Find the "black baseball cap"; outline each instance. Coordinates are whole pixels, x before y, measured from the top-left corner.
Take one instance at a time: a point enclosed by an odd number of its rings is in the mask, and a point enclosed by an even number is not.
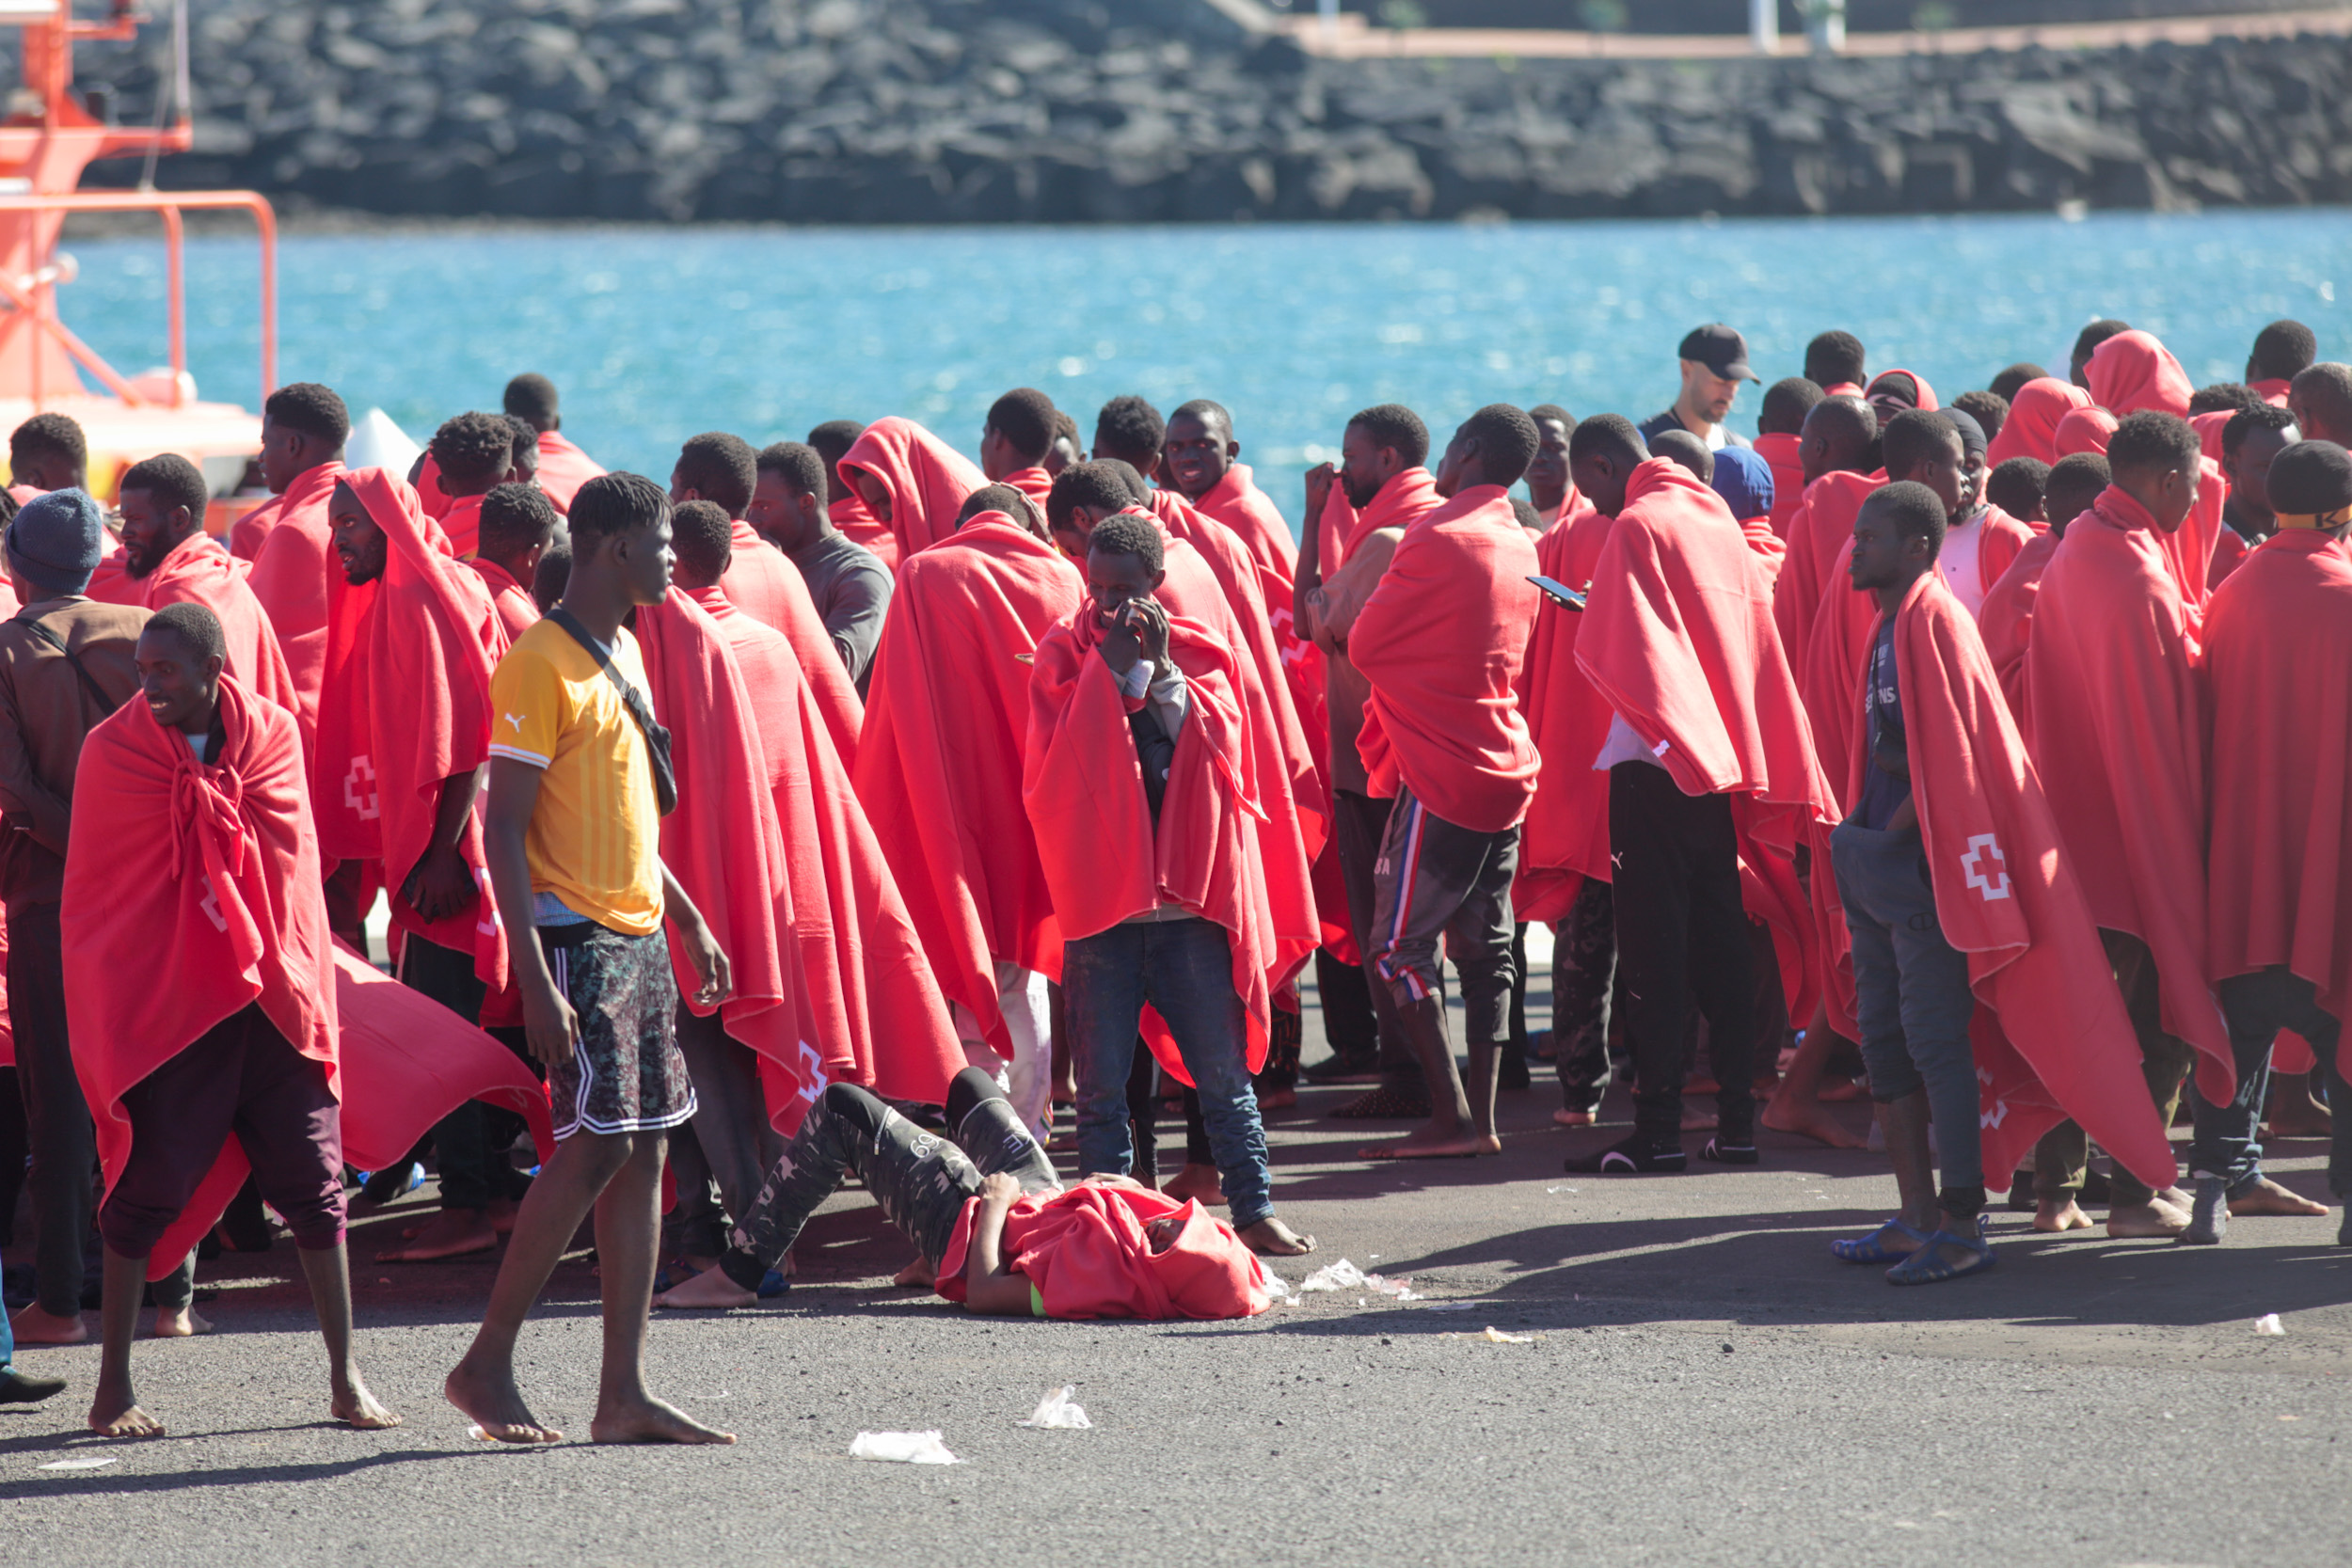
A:
[[[1715,374],[1725,379],[1760,381],[1749,366],[1747,347],[1740,333],[1724,324],[1710,324],[1694,329],[1682,340],[1678,351],[1678,358],[1705,363]]]

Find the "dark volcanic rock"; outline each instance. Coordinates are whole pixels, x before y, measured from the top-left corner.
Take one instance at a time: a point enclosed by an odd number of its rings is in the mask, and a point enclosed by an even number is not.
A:
[[[162,166],[167,185],[250,184],[290,203],[411,214],[800,222],[1166,221],[1900,212],[2341,201],[2352,194],[2352,40],[2330,37],[2121,51],[1717,62],[1311,60],[1282,38],[1250,33],[1225,0],[373,0],[289,8],[278,0],[194,0],[197,150]],[[78,66],[126,119],[142,119],[168,68],[168,29],[152,28],[135,45],[83,45]],[[135,165],[100,165],[95,177],[128,182]]]

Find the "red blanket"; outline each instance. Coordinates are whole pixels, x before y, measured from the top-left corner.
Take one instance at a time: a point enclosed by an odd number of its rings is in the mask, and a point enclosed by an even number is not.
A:
[[[2103,408],[2086,405],[2070,410],[2058,420],[2053,436],[2054,463],[2057,459],[2088,451],[2105,454],[2109,441],[2120,425],[2118,418]]]
[[[828,1079],[861,1084],[886,1097],[939,1101],[949,1077],[964,1064],[942,994],[872,828],[860,805],[789,641],[736,608],[715,588],[691,594],[724,632],[739,667],[758,731],[785,851],[785,871],[791,895],[790,927],[801,955],[804,1037],[817,1045]]]
[[[1871,378],[1864,394],[1866,399],[1890,377],[1907,377],[1915,389],[1915,401],[1914,406],[1924,411],[1933,411],[1940,406],[1932,388],[1919,373],[1897,367],[1880,372]]]
[[[999,1008],[993,965],[1002,960],[1058,977],[1062,939],[1020,790],[1031,671],[1038,641],[1086,597],[1078,575],[1059,553],[1000,513],[982,513],[901,569],[877,649],[852,781],[945,994],[972,1012],[993,1047],[1009,1058],[1013,1049]]]
[[[1400,472],[1385,483],[1360,514],[1348,503],[1342,483],[1332,483],[1319,526],[1319,571],[1327,580],[1343,562],[1354,539],[1368,531],[1387,527],[1403,528],[1413,518],[1442,503],[1427,468],[1419,467]]]
[[[574,496],[585,483],[607,472],[573,442],[558,432],[545,432],[538,436],[539,460],[535,480],[560,514],[567,514]]]
[[[2137,411],[2156,410],[2185,419],[2195,386],[2179,361],[2153,335],[2135,328],[2110,337],[2101,343],[2084,367],[2084,379],[2092,402],[2119,418]]]
[[[331,630],[351,593],[333,557],[328,510],[334,489],[345,471],[341,462],[330,462],[301,473],[277,500],[240,522],[231,552],[254,562],[249,586],[271,621],[298,698],[297,715],[306,751],[314,745]]]
[[[874,518],[860,498],[850,495],[830,504],[829,516],[838,531],[877,557],[886,568],[895,574],[900,562],[898,541],[890,527]]]
[[[740,518],[733,520],[734,555],[719,586],[729,600],[751,616],[783,634],[792,646],[806,682],[818,702],[834,747],[846,759],[854,757],[863,722],[863,704],[797,567]]]
[[[2026,722],[2026,658],[2042,572],[2059,542],[2056,534],[2042,533],[2027,544],[1989,591],[1979,614],[1979,631],[2017,724],[2023,729]]]
[[[1863,474],[1839,469],[1823,475],[1805,490],[1802,506],[1789,521],[1787,556],[1771,586],[1773,622],[1791,664],[1801,666],[1811,644],[1814,624],[1825,594],[1834,586],[1834,568],[1837,556],[1851,541],[1854,521],[1867,496],[1886,483],[1883,473]]]
[[[475,972],[494,994],[506,987],[507,953],[483,857],[479,810],[469,817],[459,844],[480,894],[469,909],[433,924],[422,921],[403,895],[403,883],[431,844],[443,781],[478,770],[487,762],[493,719],[489,677],[508,642],[481,577],[444,552],[444,542],[405,482],[384,469],[353,471],[346,481],[388,538],[387,564],[357,628],[351,658],[337,669],[324,698],[330,711],[345,705],[366,718],[364,723],[323,725],[317,776],[342,784],[340,799],[349,813],[373,830],[384,871],[393,927],[474,957]]]
[[[1915,800],[1942,934],[1966,958],[1978,1007],[1970,1030],[1980,1086],[1984,1169],[2010,1172],[2049,1128],[2070,1117],[2137,1177],[2162,1190],[2176,1174],[2168,1135],[2144,1088],[2138,1047],[2042,788],[1965,608],[1931,571],[1915,582],[1897,613],[1894,643]],[[1832,1022],[1854,1036],[1850,942],[1831,876],[1816,874],[1813,888],[1830,905],[1821,927],[1840,977],[1832,988]],[[1858,691],[1846,717],[1851,756],[1847,798],[1858,800],[1868,756],[1864,705]]]
[[[480,516],[484,497],[477,495],[453,499],[446,510],[437,516],[448,543],[449,553],[462,561],[470,560],[479,551]]]
[[[1030,467],[1010,473],[1001,482],[1018,490],[1038,507],[1041,515],[1052,486],[1053,476],[1041,467]]]
[[[679,807],[660,821],[660,856],[728,958],[735,992],[720,1008],[725,1032],[756,1053],[770,1122],[781,1132],[793,1132],[826,1083],[817,1051],[803,1053],[801,1042],[814,1034],[803,1022],[800,966],[789,938],[793,909],[776,806],[751,696],[723,630],[683,591],[673,587],[662,603],[639,609],[633,620],[656,713],[671,733]],[[700,982],[674,927],[669,942],[681,996],[691,999]],[[711,1011],[688,1001],[699,1017]]]
[[[2065,416],[2075,409],[2091,407],[2093,401],[2090,393],[2067,381],[2052,377],[2042,377],[2026,383],[2018,392],[2000,429],[1988,445],[1986,461],[1989,467],[2015,456],[2029,456],[2047,464],[2055,464],[2060,454],[2056,447],[2056,431]]]
[[[509,645],[541,617],[529,585],[517,582],[504,566],[478,556],[467,563],[482,579]]]
[[[2225,1025],[2210,988],[2206,948],[2207,721],[2189,613],[2146,511],[2112,485],[2068,530],[2043,571],[2026,665],[2030,748],[2093,918],[2100,927],[2133,933],[2153,950],[2161,981],[2164,1027],[2198,1050],[2198,1086],[2216,1103],[2226,1101],[2235,1078]]]
[[[862,469],[879,479],[890,498],[892,515],[888,525],[897,540],[901,562],[954,531],[956,516],[964,499],[990,482],[977,466],[927,429],[910,420],[892,415],[868,426],[837,465],[846,477],[850,469]]]
[[[1254,1315],[1270,1307],[1263,1265],[1229,1228],[1193,1205],[1145,1188],[1088,1185],[1020,1197],[1006,1214],[1002,1243],[1008,1268],[1031,1279],[1045,1316],[1057,1319],[1220,1320]],[[965,1300],[965,1265],[980,1200],[967,1200],[939,1270],[936,1291],[950,1302]],[[1188,1215],[1174,1243],[1164,1249],[1153,1246],[1144,1226],[1177,1212]]]
[[[1762,572],[1719,497],[1673,461],[1652,458],[1634,469],[1624,508],[1602,548],[1576,651],[1577,662],[1604,702],[1649,746],[1686,795],[1733,794],[1747,911],[1772,925],[1791,1014],[1809,1015],[1816,986],[1811,911],[1794,876],[1793,849],[1835,818],[1834,792],[1819,769],[1802,701],[1772,621]]]
[[[415,487],[422,513],[437,521],[443,519],[455,501],[439,486],[437,462],[428,449],[418,467]]]
[[[89,733],[79,760],[61,905],[67,1005],[78,1077],[94,1118],[102,1164],[109,1191],[128,1158],[131,1126],[120,1101],[125,1092],[225,1019],[255,1001],[298,1052],[326,1064],[331,1086],[337,1083],[335,993],[324,897],[296,726],[291,714],[224,677],[218,687],[225,736],[214,766],[199,765],[183,736],[161,728],[144,700],[130,701]],[[185,1255],[158,1248],[161,1274]]]
[[[1585,878],[1610,880],[1609,774],[1593,768],[1610,731],[1612,711],[1576,661],[1576,647],[1584,615],[1540,598],[1520,682],[1520,704],[1541,762],[1534,793],[1523,827],[1513,904],[1516,918],[1547,923],[1565,919]],[[1593,510],[1550,531],[1535,543],[1539,572],[1580,591],[1587,590],[1615,519]]]
[[[1355,621],[1348,641],[1349,657],[1372,686],[1358,746],[1377,796],[1394,796],[1400,784],[1439,818],[1471,832],[1493,832],[1518,825],[1527,813],[1541,762],[1515,697],[1540,594],[1527,579],[1538,570],[1534,544],[1518,524],[1502,486],[1482,485],[1467,488],[1406,527],[1387,571]]]
[[[1295,578],[1296,552],[1287,523],[1273,501],[1255,485],[1250,466],[1234,463],[1216,483],[1193,503],[1200,511],[1226,525],[1241,541],[1262,568],[1287,582]]]
[[[2273,406],[2286,406],[2291,387],[2290,379],[2268,378],[2249,383],[2249,388]]]
[[[2204,674],[2212,702],[2212,799],[2228,806],[2212,813],[2208,895],[2209,973],[2218,979],[2281,963],[2317,987],[2319,1005],[2340,1020],[2352,1003],[2352,553],[2315,530],[2289,529],[2258,546],[2213,599],[2204,623]]]
[[[1176,904],[1222,927],[1230,936],[1232,984],[1248,1016],[1249,1069],[1262,1068],[1267,1048],[1272,994],[1313,950],[1315,934],[1286,941],[1261,869],[1261,834],[1268,820],[1254,787],[1247,720],[1237,698],[1240,665],[1230,645],[1205,626],[1171,614],[1171,655],[1187,680],[1189,698],[1155,831],[1123,699],[1107,664],[1095,653],[1101,635],[1098,613],[1089,601],[1050,630],[1037,651],[1022,793],[1065,938],[1091,937],[1162,902]],[[1191,1080],[1162,1028],[1144,1031],[1164,1066],[1187,1084]]]
[[[1774,484],[1774,498],[1769,519],[1772,532],[1785,543],[1789,537],[1791,520],[1804,500],[1805,485],[1801,456],[1802,436],[1788,434],[1758,435],[1753,449],[1769,463]]]
[[[143,581],[125,578],[142,592],[136,601],[151,611],[181,601],[203,604],[221,622],[227,645],[226,672],[249,690],[292,711],[298,711],[300,701],[275,630],[247,580],[252,566],[230,556],[217,542],[199,532],[176,546]]]

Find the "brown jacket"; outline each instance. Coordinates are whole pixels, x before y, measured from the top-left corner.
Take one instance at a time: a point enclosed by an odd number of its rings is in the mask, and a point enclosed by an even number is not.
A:
[[[149,610],[78,598],[53,597],[28,606],[17,618],[0,622],[0,895],[10,908],[59,900],[74,776],[80,750],[87,733],[140,689],[134,651]],[[68,657],[23,622],[36,619],[64,641],[106,701],[102,707]]]

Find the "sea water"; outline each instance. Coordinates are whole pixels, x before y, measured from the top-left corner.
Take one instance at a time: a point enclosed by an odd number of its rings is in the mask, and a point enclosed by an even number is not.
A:
[[[909,415],[972,454],[988,404],[1009,387],[1041,387],[1086,430],[1109,396],[1139,392],[1165,412],[1196,396],[1224,403],[1263,484],[1295,515],[1298,467],[1334,454],[1348,414],[1377,402],[1407,403],[1438,433],[1494,400],[1646,417],[1673,400],[1676,343],[1692,325],[1723,320],[1743,330],[1763,380],[1798,373],[1811,335],[1840,326],[1864,339],[1872,367],[1915,370],[1947,399],[2023,359],[2063,372],[2075,330],[2111,315],[2158,333],[2200,383],[2240,379],[2253,333],[2281,315],[2314,326],[2324,357],[2352,358],[2352,211],[2318,210],[2190,214],[1445,225],[871,230],[527,228],[292,234],[280,245],[278,375],[336,386],[357,414],[378,405],[420,440],[452,413],[495,406],[508,376],[536,370],[561,388],[564,430],[604,464],[666,477],[681,439],[708,428],[738,432],[757,444],[801,436],[819,420]],[[66,323],[126,373],[165,360],[164,260],[160,242],[73,241],[81,277],[58,294]],[[258,396],[255,245],[208,236],[188,243],[188,360],[203,395],[252,404]],[[1746,389],[1731,427],[1752,434],[1760,389]]]

